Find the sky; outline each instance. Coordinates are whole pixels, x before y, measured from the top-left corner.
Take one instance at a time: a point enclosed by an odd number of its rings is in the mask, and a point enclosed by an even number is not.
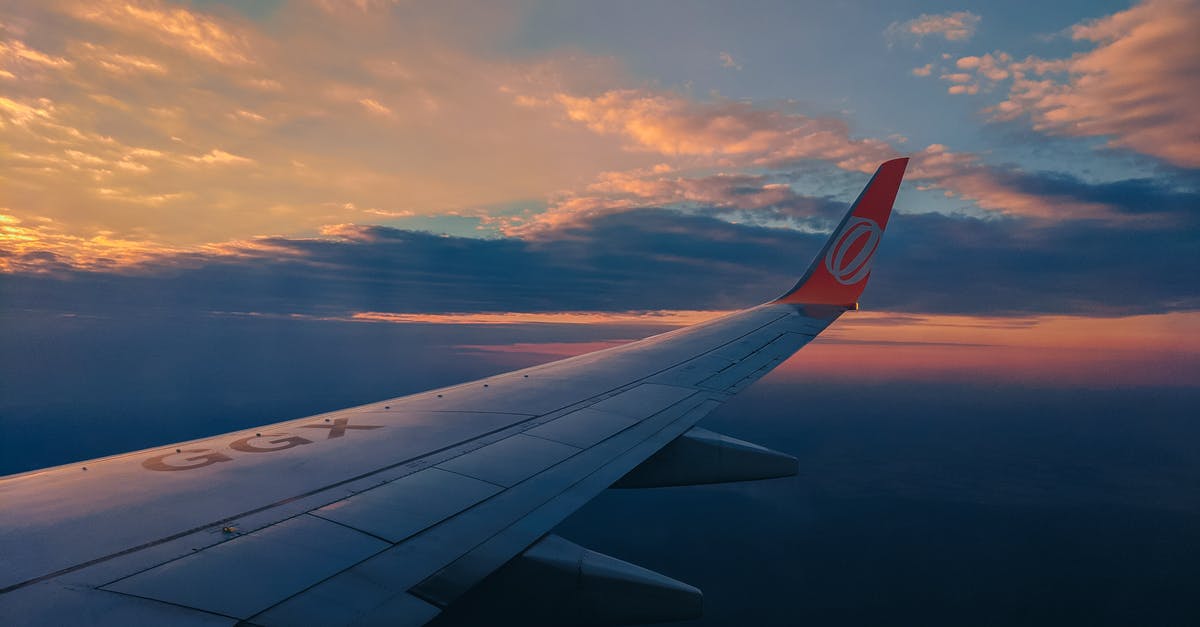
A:
[[[646,497],[608,494],[567,523],[575,537],[718,591],[710,625],[765,605],[767,597],[689,557],[734,522],[714,514],[711,526],[675,536],[666,530],[725,498],[750,511],[780,514],[839,550],[783,539],[773,581],[808,589],[817,622],[889,623],[901,606],[910,622],[962,624],[962,608],[996,607],[997,622],[1049,623],[1092,599],[1082,584],[1055,600],[1016,585],[1013,573],[1041,567],[1047,587],[1084,580],[1116,601],[1092,607],[1092,624],[1126,624],[1146,609],[1118,599],[1155,597],[1164,623],[1200,611],[1148,572],[1196,579],[1200,501],[1182,487],[1200,482],[1200,459],[1172,444],[1200,436],[1189,420],[1200,384],[1200,201],[1200,3],[1192,0],[1017,2],[539,2],[0,0],[0,429],[0,475],[207,435],[449,384],[625,342],[769,300],[792,285],[879,163],[901,155],[912,159],[861,307],[711,420],[738,436],[814,455],[799,479]],[[848,599],[791,561],[847,577],[872,554],[888,557],[860,614],[843,615]],[[645,499],[669,504],[636,538],[614,538],[612,520],[651,509]],[[912,580],[949,592],[916,596],[945,611],[929,616],[898,596]],[[1089,556],[1139,531],[1146,543],[1101,564]],[[1014,562],[981,550],[977,538],[1005,532]],[[898,567],[924,549],[939,555],[938,574]],[[888,535],[853,521],[885,515],[906,526]],[[997,566],[973,580],[954,556]],[[762,624],[793,624],[787,612],[756,615]],[[749,533],[732,544],[766,560]],[[1046,546],[1076,547],[1037,565]],[[1041,605],[1022,615],[1018,597]],[[1092,528],[1100,517],[1126,526]]]
[[[619,312],[725,312],[769,299],[791,284],[878,163],[901,154],[912,158],[865,308],[928,321],[931,316],[1022,318],[1054,344],[1064,315],[1103,336],[1139,334],[1149,327],[1182,339],[1147,347],[1073,334],[1076,345],[1194,356],[1200,283],[1189,270],[1200,257],[1200,56],[1191,35],[1200,24],[1200,5],[1194,1],[1007,3],[1004,7],[884,2],[821,3],[519,2],[102,2],[7,2],[0,15],[0,315],[265,316],[403,323],[411,313],[587,314],[597,323]]]

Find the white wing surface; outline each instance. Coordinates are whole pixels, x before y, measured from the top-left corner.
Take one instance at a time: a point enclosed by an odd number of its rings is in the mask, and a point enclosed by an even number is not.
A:
[[[601,605],[612,622],[681,618],[698,612],[699,592],[681,583],[583,549],[549,534],[558,523],[605,489],[742,480],[794,474],[794,458],[693,427],[704,415],[788,358],[858,302],[906,164],[902,158],[883,164],[795,289],[774,302],[626,345],[448,388],[208,438],[0,478],[0,624],[424,624],[497,570],[520,585],[554,587],[556,572],[573,579],[569,588],[613,592]]]

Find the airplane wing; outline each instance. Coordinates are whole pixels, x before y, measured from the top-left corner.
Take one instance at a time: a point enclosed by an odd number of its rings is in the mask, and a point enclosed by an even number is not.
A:
[[[491,575],[520,587],[563,591],[554,598],[599,622],[670,620],[698,615],[701,593],[685,584],[572,544],[549,533],[561,521],[603,490],[757,479],[796,474],[795,458],[694,426],[727,399],[776,367],[858,302],[908,160],[896,159],[882,164],[799,283],[777,300],[706,322],[609,349],[432,391],[212,437],[0,478],[0,624],[424,624]]]

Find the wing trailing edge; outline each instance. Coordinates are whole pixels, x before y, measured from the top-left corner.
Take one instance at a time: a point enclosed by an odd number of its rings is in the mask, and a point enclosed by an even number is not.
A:
[[[882,163],[798,283],[774,302],[787,303],[840,306],[856,310],[858,300],[869,279],[873,259],[889,219],[897,192],[908,162],[908,158],[898,158]]]

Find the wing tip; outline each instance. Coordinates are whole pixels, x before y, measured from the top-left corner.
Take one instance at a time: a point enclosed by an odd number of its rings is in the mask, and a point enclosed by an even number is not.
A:
[[[788,292],[773,302],[824,305],[834,305],[852,309],[858,309],[858,299],[866,285],[877,248],[889,220],[897,193],[910,157],[897,157],[881,164],[800,281]]]

